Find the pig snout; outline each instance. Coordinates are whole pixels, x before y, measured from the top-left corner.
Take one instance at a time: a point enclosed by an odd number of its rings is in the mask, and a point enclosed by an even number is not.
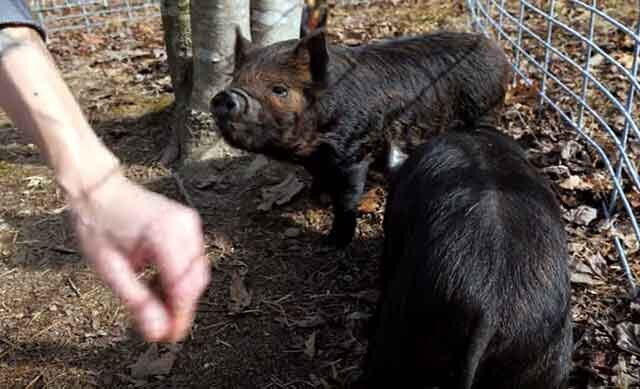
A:
[[[226,90],[219,93],[211,99],[210,110],[217,120],[224,121],[232,120],[244,112],[245,112],[247,103],[245,95],[241,92],[237,90],[232,89],[230,90]]]

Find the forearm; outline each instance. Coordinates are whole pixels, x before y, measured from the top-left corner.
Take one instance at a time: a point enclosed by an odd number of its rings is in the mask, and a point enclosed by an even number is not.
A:
[[[70,196],[77,196],[95,185],[112,172],[117,163],[116,159],[97,138],[86,119],[74,97],[66,85],[49,54],[40,36],[34,29],[28,27],[0,28],[0,92],[0,105],[18,128],[27,132],[39,146],[50,166],[54,169],[58,182]]]

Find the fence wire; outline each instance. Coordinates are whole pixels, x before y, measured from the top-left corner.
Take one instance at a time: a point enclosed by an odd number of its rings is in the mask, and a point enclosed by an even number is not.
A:
[[[96,28],[119,22],[131,22],[152,17],[160,17],[160,11],[159,0],[30,0],[31,9],[40,22],[44,25],[49,33],[67,30],[83,30],[90,32]]]
[[[520,0],[467,0],[472,25],[475,29],[502,41],[510,53],[515,71],[514,80],[520,79],[530,86],[536,84],[541,105],[550,107],[592,147],[600,157],[611,179],[613,187],[608,198],[602,201],[602,211],[609,223],[614,244],[627,279],[631,296],[637,296],[636,278],[629,265],[627,250],[640,242],[640,231],[637,215],[629,199],[630,193],[640,193],[640,181],[637,164],[631,156],[631,148],[640,149],[640,125],[638,103],[640,88],[638,73],[640,49],[640,1],[632,0],[617,2],[612,6],[598,6],[598,1],[563,0],[534,1]],[[631,225],[636,240],[631,245],[623,240],[615,228],[622,218]]]
[[[67,30],[83,30],[90,32],[96,28],[117,22],[131,22],[160,16],[160,0],[30,0],[32,10],[41,23],[46,26],[48,33]],[[390,0],[330,0],[328,3],[340,5],[355,5],[379,3]]]

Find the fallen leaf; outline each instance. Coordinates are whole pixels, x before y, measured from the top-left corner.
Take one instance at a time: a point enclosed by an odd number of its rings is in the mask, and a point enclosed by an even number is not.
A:
[[[570,171],[568,167],[563,165],[558,165],[556,166],[551,166],[545,167],[540,170],[544,173],[546,173],[552,175],[558,178],[565,178],[571,176]]]
[[[321,315],[316,314],[314,315],[306,318],[302,320],[296,321],[292,321],[292,323],[298,327],[303,328],[312,328],[320,326],[326,323],[325,319],[320,316]]]
[[[565,160],[572,160],[575,155],[582,149],[582,145],[574,140],[571,140],[566,143],[562,149],[561,154],[561,158]]]
[[[605,58],[604,57],[604,56],[598,53],[599,54],[596,54],[590,58],[590,65],[594,67],[601,65]]]
[[[602,267],[606,267],[606,263],[602,257],[595,255],[586,260],[591,263],[585,263],[582,261],[577,260],[572,264],[571,275],[571,283],[576,284],[580,284],[594,286],[605,284]]]
[[[0,256],[8,256],[14,251],[15,247],[15,242],[17,238],[17,232],[10,229],[10,227],[5,228],[5,225],[2,224],[2,220],[0,218]]]
[[[304,343],[305,344],[304,353],[308,358],[313,359],[316,353],[316,337],[317,333],[315,330]]]
[[[233,269],[231,273],[230,294],[229,310],[233,313],[239,313],[251,304],[252,298],[252,293],[246,288],[245,279],[246,271],[243,275],[243,271],[239,269]]]
[[[300,234],[300,229],[296,228],[288,228],[284,231],[284,235],[288,238],[294,238],[299,236]]]
[[[301,192],[304,187],[304,183],[299,180],[295,174],[291,173],[280,183],[262,190],[262,202],[258,205],[257,209],[263,211],[267,211],[272,209],[274,205],[282,205],[291,201],[295,195]]]
[[[373,188],[364,194],[360,202],[358,210],[363,213],[374,213],[379,210],[382,202],[382,197],[379,188]]]
[[[592,272],[596,275],[604,280],[605,279],[605,275],[607,268],[607,263],[600,253],[596,253],[588,257],[587,258],[587,263]]]
[[[214,233],[213,239],[210,245],[220,250],[224,253],[233,252],[234,246],[233,248],[233,243],[227,235],[223,233]]]
[[[141,355],[136,362],[136,363],[130,366],[131,372],[131,376],[135,379],[139,379],[151,376],[164,375],[168,374],[171,370],[176,359],[176,354],[177,350],[171,350],[162,354],[158,353],[157,344],[153,343],[146,352]]]
[[[47,177],[41,176],[30,176],[25,178],[22,180],[27,181],[26,187],[30,189],[40,189],[50,182],[50,181]]]
[[[259,154],[251,163],[244,173],[244,179],[249,179],[255,176],[257,172],[264,168],[264,167],[268,165],[269,161],[263,154]]]
[[[578,206],[578,208],[570,210],[567,215],[568,220],[577,224],[585,226],[589,225],[592,221],[596,219],[598,214],[596,209],[585,205]]]
[[[561,188],[569,190],[588,190],[592,189],[592,186],[585,182],[580,176],[572,175],[566,179],[559,184]]]
[[[617,340],[617,346],[624,351],[628,352],[637,356],[640,356],[640,324],[634,324],[629,322],[625,322],[617,325],[615,329]]]
[[[628,374],[629,372],[629,368],[625,359],[622,355],[618,355],[618,363],[614,366],[614,370],[616,374],[614,378],[614,382],[616,383],[616,388],[621,389],[627,389],[638,383],[638,381]]]
[[[509,104],[520,103],[522,104],[527,103],[532,103],[536,101],[539,91],[538,83],[539,82],[535,81],[530,85],[520,79],[517,84],[508,90],[506,96],[506,100]]]

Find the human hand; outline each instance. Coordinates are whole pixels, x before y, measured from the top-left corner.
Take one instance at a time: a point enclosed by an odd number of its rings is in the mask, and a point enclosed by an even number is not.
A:
[[[139,331],[148,341],[178,341],[184,338],[188,332],[195,314],[197,301],[210,280],[210,270],[204,252],[200,218],[195,211],[182,205],[134,184],[118,173],[108,177],[94,189],[70,201],[74,225],[83,254],[101,278],[127,306]],[[148,263],[156,264],[159,272],[159,292],[135,276]]]

